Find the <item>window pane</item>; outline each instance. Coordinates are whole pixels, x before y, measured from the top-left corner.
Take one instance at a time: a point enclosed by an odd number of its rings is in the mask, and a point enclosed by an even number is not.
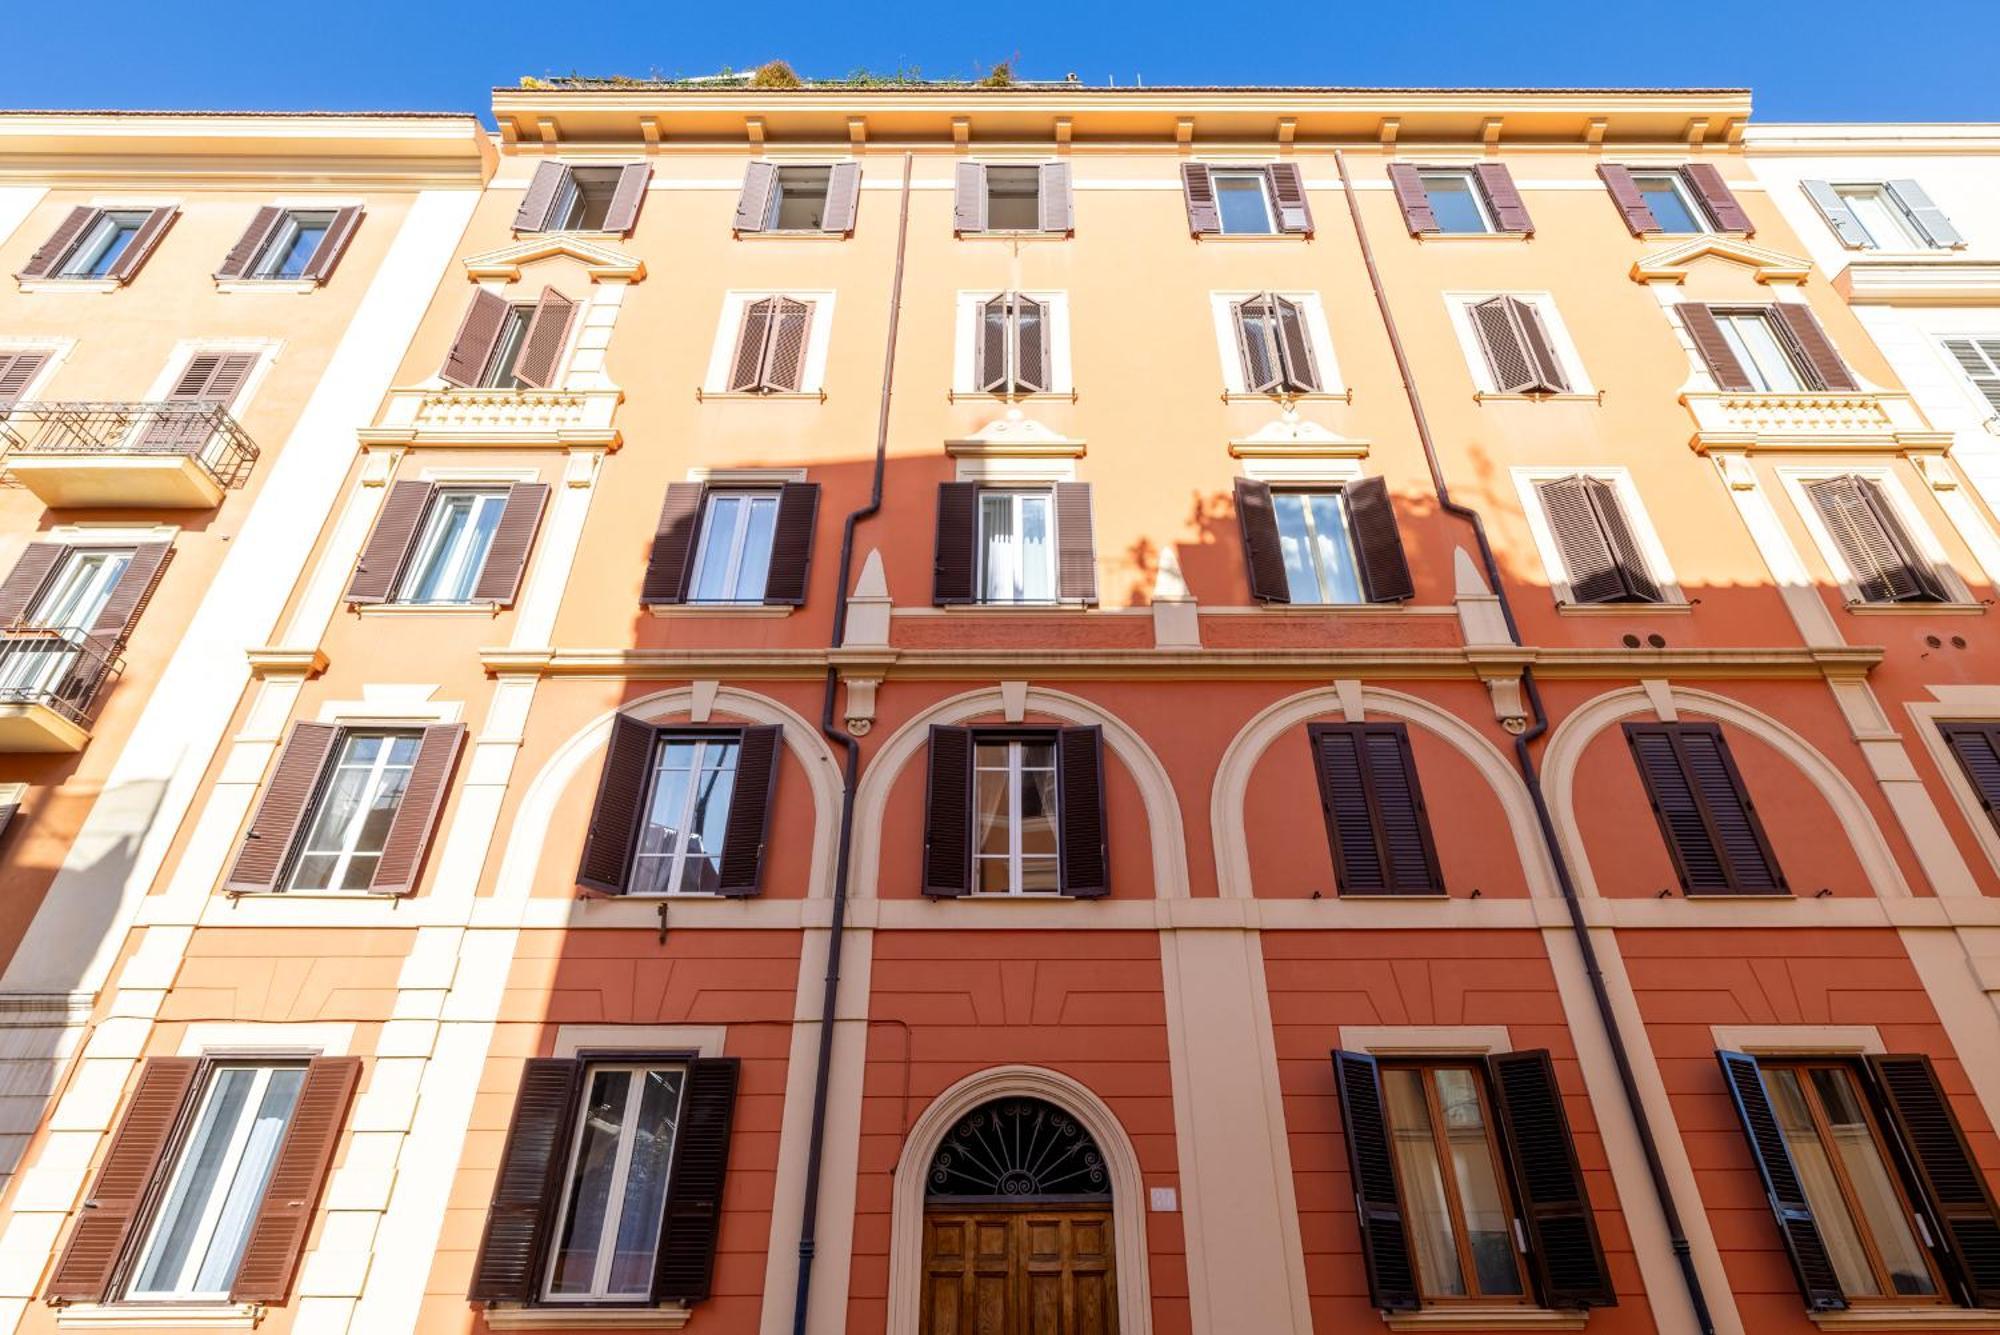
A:
[[[638,1115],[631,1132],[632,1143],[607,1291],[614,1296],[636,1296],[650,1293],[685,1073],[677,1069],[646,1071],[642,1077]]]
[[[714,893],[719,887],[719,868],[735,780],[738,746],[730,742],[712,742],[705,744],[701,771],[696,777],[683,873],[678,887],[681,891]]]
[[[982,770],[975,775],[975,848],[980,854],[1005,855],[1010,849],[1009,806],[1008,795],[1009,777],[1005,770]]]
[[[569,1181],[569,1198],[559,1230],[550,1289],[551,1294],[589,1295],[595,1290],[596,1264],[604,1235],[633,1073],[619,1069],[593,1072],[581,1117],[581,1124]]]
[[[646,814],[640,830],[631,882],[632,893],[650,894],[663,893],[670,889],[673,858],[679,849],[687,810],[695,744],[685,740],[667,740],[661,746]]]
[[[1766,1068],[1762,1074],[1777,1120],[1844,1294],[1853,1297],[1880,1296],[1880,1291],[1853,1216],[1848,1209],[1826,1149],[1812,1121],[1798,1072],[1788,1068]]]
[[[1024,601],[1048,601],[1054,598],[1053,575],[1053,556],[1051,500],[1045,494],[1019,497],[1021,518],[1020,561],[1021,578],[1019,597]]]
[[[1362,598],[1343,498],[1338,493],[1314,493],[1308,498],[1315,537],[1315,557],[1323,600],[1332,603],[1360,603]]]
[[[38,600],[29,622],[37,626],[88,629],[102,611],[116,582],[130,563],[131,552],[74,551],[67,554],[52,585]]]
[[[1060,891],[1059,860],[1053,856],[1030,857],[1024,855],[1022,862],[1022,874],[1021,891],[1025,893],[1051,893]]]
[[[257,267],[258,275],[274,279],[298,279],[316,253],[331,223],[332,215],[327,213],[290,213],[274,233],[266,253]]]
[[[994,231],[1038,230],[1040,226],[1038,201],[1040,168],[1031,166],[988,166],[985,173],[988,193],[987,227]]]
[[[1881,186],[1842,188],[1837,192],[1868,234],[1870,247],[1875,249],[1912,250],[1929,248],[1928,243],[1918,235],[1899,206]]]
[[[516,306],[510,313],[494,353],[482,375],[480,383],[483,387],[509,389],[521,387],[521,382],[513,371],[522,346],[530,316],[528,311]]]
[[[234,1174],[222,1201],[214,1231],[193,1287],[197,1293],[225,1292],[234,1279],[248,1235],[275,1161],[277,1150],[303,1082],[303,1069],[272,1070],[249,1126]]]
[[[1464,173],[1450,172],[1424,175],[1422,179],[1431,208],[1442,231],[1448,233],[1483,233],[1490,230],[1471,177]]]
[[[1453,1173],[1480,1293],[1487,1295],[1517,1295],[1522,1292],[1520,1272],[1516,1264],[1511,1218],[1500,1185],[1476,1075],[1468,1069],[1441,1069],[1433,1072]]]
[[[1023,770],[1021,802],[1022,819],[1020,844],[1024,856],[1054,856],[1057,851],[1057,830],[1056,774],[1052,769]]]
[[[730,556],[735,547],[748,498],[740,495],[717,495],[709,498],[702,530],[693,585],[693,600],[700,602],[727,601],[730,596]]]
[[[1421,1290],[1426,1297],[1463,1297],[1468,1291],[1459,1261],[1445,1190],[1445,1181],[1438,1157],[1420,1070],[1390,1067],[1381,1071],[1388,1121],[1407,1227],[1418,1266]]]
[[[1012,601],[1019,595],[1018,545],[1013,522],[1013,497],[1005,492],[981,496],[981,511],[984,557],[983,600],[995,602]]]
[[[604,226],[620,175],[618,168],[574,168],[569,174],[574,191],[561,217],[565,219],[559,226],[572,230],[600,230]]]
[[[821,231],[830,169],[826,167],[787,167],[778,169],[767,216],[767,229],[783,231]]]
[[[1212,179],[1216,195],[1222,233],[1227,234],[1270,234],[1276,231],[1267,200],[1262,173],[1212,173]]]
[[[1723,315],[1718,321],[1723,333],[1756,389],[1774,392],[1794,392],[1802,389],[1803,385],[1789,356],[1778,339],[1769,319],[1757,312]]]
[[[471,601],[504,508],[505,496],[494,492],[449,492],[440,494],[431,506],[401,602],[420,604],[461,604]]]
[[[105,277],[130,245],[147,214],[143,213],[122,212],[104,215],[92,227],[61,267],[64,277]]]
[[[729,596],[738,602],[759,602],[764,596],[768,577],[778,503],[775,496],[763,496],[750,501],[738,569]]]
[[[1811,1079],[1833,1139],[1834,1146],[1854,1190],[1860,1210],[1898,1295],[1932,1295],[1937,1289],[1888,1165],[1884,1162],[1851,1076],[1844,1071],[1822,1068],[1811,1071]]]
[[[417,734],[349,734],[341,743],[330,778],[311,815],[297,863],[288,882],[288,888],[306,890],[367,890],[403,795],[422,740]]]
[[[1634,182],[1662,230],[1667,233],[1700,233],[1708,230],[1703,219],[1686,196],[1676,174],[1634,175]]]
[[[161,1209],[152,1240],[132,1286],[134,1293],[170,1293],[178,1288],[208,1204],[219,1188],[235,1129],[256,1077],[254,1070],[237,1068],[218,1071],[212,1080],[204,1107],[183,1151],[170,1194]]]

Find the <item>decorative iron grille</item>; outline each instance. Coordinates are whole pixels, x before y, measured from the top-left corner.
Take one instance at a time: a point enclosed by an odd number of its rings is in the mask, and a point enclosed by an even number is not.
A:
[[[946,1136],[931,1160],[926,1189],[927,1200],[967,1203],[1110,1202],[1112,1189],[1104,1158],[1091,1136],[1072,1115],[1045,1101],[1023,1096],[995,1100],[962,1117]]]
[[[110,684],[121,674],[123,665],[115,647],[103,638],[77,628],[17,625],[0,629],[0,704],[41,704],[80,727],[90,727]]]
[[[10,454],[175,455],[191,459],[222,488],[239,486],[259,455],[258,447],[223,405],[196,401],[110,402],[48,402],[21,403],[0,419],[0,436]]]

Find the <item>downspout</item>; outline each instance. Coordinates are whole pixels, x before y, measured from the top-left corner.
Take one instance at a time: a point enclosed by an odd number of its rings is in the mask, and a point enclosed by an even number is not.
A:
[[[830,663],[826,671],[820,727],[823,734],[844,751],[843,781],[827,960],[818,1039],[809,1144],[800,1222],[793,1330],[796,1335],[806,1335],[832,1056],[849,879],[855,796],[860,756],[859,742],[836,726],[838,668]],[[871,488],[868,503],[848,513],[842,532],[831,643],[836,651],[844,641],[855,532],[860,522],[878,513],[882,500],[894,370],[905,266],[913,154],[904,154],[895,265],[887,329]]]
[[[1633,1119],[1651,1181],[1667,1227],[1671,1248],[1702,1335],[1714,1335],[1715,1327],[1694,1263],[1679,1211],[1654,1141],[1652,1130],[1565,852],[1560,843],[1530,745],[1548,732],[1548,719],[1531,664],[1523,665],[1520,681],[1533,718],[1530,726],[1514,738],[1515,760],[1532,798],[1541,837],[1554,868],[1570,924],[1615,1061],[1624,1098]],[[1521,644],[1521,636],[1479,511],[1452,501],[1405,349],[1390,307],[1342,151],[1335,149],[1334,158],[1353,221],[1368,276],[1389,341],[1441,508],[1471,526],[1489,588],[1495,594],[1512,643]]]

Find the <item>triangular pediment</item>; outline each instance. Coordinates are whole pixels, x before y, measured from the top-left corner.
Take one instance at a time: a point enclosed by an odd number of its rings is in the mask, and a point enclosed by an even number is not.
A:
[[[1734,237],[1710,234],[1694,237],[1648,253],[1634,263],[1630,274],[1634,281],[1680,283],[1695,264],[1709,259],[1719,259],[1749,268],[1759,283],[1801,283],[1811,272],[1811,261]]]
[[[518,280],[524,267],[551,258],[566,257],[582,264],[593,281],[614,281],[637,282],[644,278],[646,270],[643,261],[603,242],[573,234],[556,232],[531,234],[509,245],[469,257],[464,261],[468,277],[474,280],[498,279],[510,282]]]

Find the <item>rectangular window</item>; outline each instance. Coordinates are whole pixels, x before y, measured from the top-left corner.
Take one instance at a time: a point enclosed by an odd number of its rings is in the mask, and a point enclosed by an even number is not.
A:
[[[1292,604],[1355,604],[1364,602],[1343,493],[1335,490],[1314,492],[1275,492],[1272,497]]]
[[[1054,738],[982,738],[975,741],[974,802],[975,894],[1057,893],[1060,889],[1057,796],[1056,745]]]
[[[1049,390],[1052,366],[1050,303],[1018,293],[1003,293],[979,303],[973,355],[976,386],[983,392],[1001,394],[1028,394]]]
[[[1949,338],[1944,341],[1945,348],[1993,413],[2000,414],[2000,335],[1983,337]]]
[[[1422,1298],[1429,1303],[1458,1300],[1525,1301],[1527,1287],[1517,1247],[1514,1209],[1510,1200],[1483,1069],[1470,1063],[1383,1064],[1380,1074],[1394,1166]]]
[[[1651,212],[1661,232],[1669,234],[1694,234],[1716,230],[1707,214],[1691,192],[1679,170],[1660,171],[1632,171],[1631,180]]]
[[[1836,185],[1833,190],[1865,235],[1864,248],[1877,250],[1906,251],[1928,249],[1931,245],[1896,195],[1886,184]]]
[[[633,860],[628,894],[717,893],[720,887],[720,866],[737,772],[740,744],[736,737],[662,735],[656,742],[641,827]]]
[[[29,625],[50,628],[88,629],[105,607],[113,589],[134,556],[130,549],[94,549],[78,547],[67,551],[26,619]]]
[[[706,496],[699,530],[700,538],[688,601],[697,603],[760,604],[765,600],[779,506],[777,491],[709,492]]]
[[[0,642],[0,700],[34,701],[79,684],[96,659],[84,657],[77,643],[92,629],[133,558],[134,551],[73,548],[63,553],[51,577],[23,619],[23,626],[63,633],[55,635],[23,635]]]
[[[502,326],[492,352],[480,373],[476,388],[519,389],[525,384],[517,372],[517,364],[535,309],[533,304],[510,304],[502,316]]]
[[[302,278],[324,242],[336,216],[332,210],[287,210],[251,267],[250,276],[258,279],[295,280]]]
[[[985,491],[980,494],[978,553],[980,601],[987,603],[1042,603],[1055,601],[1056,540],[1053,495],[1047,491]]]
[[[687,1068],[680,1065],[594,1064],[585,1067],[583,1099],[565,1174],[545,1289],[549,1302],[651,1299],[674,1150],[686,1090]]]
[[[1039,166],[989,166],[984,171],[987,195],[987,228],[991,231],[1036,231],[1041,229],[1040,193],[1042,171]]]
[[[604,231],[623,169],[619,167],[572,167],[563,175],[543,230],[564,231]]]
[[[823,230],[831,168],[827,166],[787,166],[776,168],[763,228],[768,231],[814,232]]]
[[[409,604],[447,605],[471,603],[508,499],[507,489],[441,490],[434,494],[425,522],[395,602]]]
[[[100,215],[63,261],[58,272],[61,277],[94,279],[109,277],[113,267],[125,253],[151,215],[150,209],[107,211]]]
[[[342,734],[335,760],[323,780],[320,795],[308,819],[307,832],[286,887],[292,890],[367,890],[371,886],[392,825],[401,806],[422,743],[421,733],[396,731],[351,731]]]
[[[1730,311],[1718,309],[1713,312],[1721,334],[1749,381],[1751,390],[1766,392],[1798,392],[1807,388],[1807,377],[1788,348],[1783,335],[1768,311]]]
[[[1471,171],[1431,171],[1421,173],[1421,179],[1440,232],[1448,234],[1480,234],[1495,231],[1495,226],[1485,200]]]
[[[1221,233],[1225,235],[1269,235],[1277,232],[1275,212],[1270,201],[1267,174],[1261,170],[1215,170],[1211,174],[1217,205]]]
[[[1788,887],[1719,725],[1708,723],[1625,723],[1625,734],[1685,893],[1785,893]]]

